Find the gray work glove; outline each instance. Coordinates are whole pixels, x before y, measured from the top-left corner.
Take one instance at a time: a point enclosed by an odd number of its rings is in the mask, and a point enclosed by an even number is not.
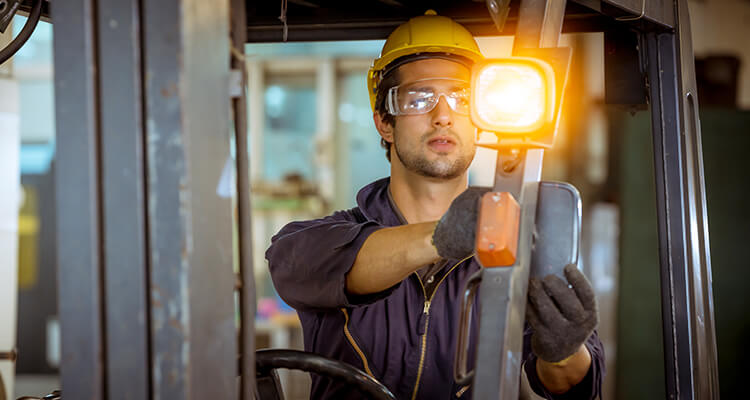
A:
[[[527,319],[533,330],[531,342],[532,350],[540,359],[549,362],[559,362],[573,355],[592,333],[598,322],[597,306],[594,293],[590,284],[584,275],[578,270],[573,263],[564,267],[564,273],[570,286],[559,277],[551,274],[546,276],[541,281],[537,278],[530,278],[528,290]]]
[[[433,233],[432,242],[440,256],[447,259],[460,260],[472,255],[475,250],[477,216],[479,208],[479,201],[483,195],[492,189],[485,187],[470,187],[453,200],[447,212],[442,216]]]

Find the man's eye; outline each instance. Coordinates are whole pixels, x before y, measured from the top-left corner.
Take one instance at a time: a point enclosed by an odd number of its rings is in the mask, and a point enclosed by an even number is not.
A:
[[[464,106],[468,105],[469,103],[470,102],[468,97],[466,97],[460,96],[462,97],[455,97],[457,105]]]
[[[429,101],[425,98],[416,98],[414,99],[408,103],[409,108],[420,109],[426,107]]]
[[[435,91],[426,90],[422,90],[415,93],[415,96],[420,98],[427,99],[433,97],[435,93],[433,92]]]
[[[462,88],[462,89],[455,90],[453,93],[454,96],[459,97],[470,97],[470,89],[466,88]]]
[[[452,98],[456,99],[457,103],[462,104],[468,104],[470,100],[470,95],[468,91],[464,90],[465,91],[460,91],[452,93],[451,96]]]
[[[406,105],[410,108],[421,108],[427,106],[431,99],[435,94],[431,92],[409,92],[406,98]]]

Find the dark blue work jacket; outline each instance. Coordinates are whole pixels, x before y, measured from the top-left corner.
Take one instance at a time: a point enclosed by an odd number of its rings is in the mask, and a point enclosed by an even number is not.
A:
[[[352,266],[359,250],[369,235],[381,228],[402,224],[388,197],[389,177],[365,186],[357,195],[358,207],[335,213],[322,219],[289,223],[272,240],[272,244],[266,253],[273,282],[281,298],[297,310],[303,327],[305,350],[346,362],[366,372],[388,387],[398,399],[445,399],[470,398],[471,388],[458,386],[454,381],[453,371],[461,296],[467,279],[481,267],[473,258],[449,261],[436,276],[439,282],[429,297],[425,296],[424,284],[416,273],[385,291],[369,296],[352,296],[345,292],[345,276]],[[589,399],[599,395],[604,369],[603,346],[594,332],[586,344],[592,356],[592,365],[585,379],[563,396],[555,396],[547,392],[541,384],[535,370],[536,357],[530,350],[530,331],[527,327],[524,337],[523,359],[530,385],[537,394],[549,399]],[[363,396],[350,386],[312,375],[311,399],[357,399]]]

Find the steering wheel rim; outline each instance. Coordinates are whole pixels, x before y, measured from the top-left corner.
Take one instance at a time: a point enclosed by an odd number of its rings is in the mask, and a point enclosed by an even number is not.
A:
[[[389,389],[366,373],[350,365],[340,361],[331,359],[315,354],[301,351],[284,349],[263,349],[256,351],[256,373],[260,375],[267,374],[274,369],[281,368],[299,370],[315,373],[329,378],[342,381],[354,386],[373,400],[396,400],[395,396],[391,393]]]

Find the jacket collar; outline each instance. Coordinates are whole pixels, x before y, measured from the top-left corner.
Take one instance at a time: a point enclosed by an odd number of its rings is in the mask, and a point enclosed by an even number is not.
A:
[[[397,226],[402,224],[395,206],[392,202],[388,193],[390,181],[390,177],[386,177],[378,180],[367,185],[360,190],[357,195],[357,203],[360,210],[365,217],[369,220],[373,220],[385,226]]]

